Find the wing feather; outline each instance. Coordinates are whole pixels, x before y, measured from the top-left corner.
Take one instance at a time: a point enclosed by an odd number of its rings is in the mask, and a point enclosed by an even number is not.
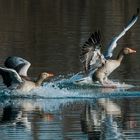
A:
[[[133,15],[131,19],[120,34],[112,39],[107,48],[107,50],[106,50],[104,55],[106,59],[107,58],[108,59],[112,57],[114,49],[115,49],[117,45],[117,41],[123,36],[124,36],[127,31],[135,24],[138,19],[139,12],[139,8],[138,7],[137,12],[135,15]]]
[[[22,81],[22,80],[18,73],[13,69],[6,68],[0,67],[0,73],[3,79],[3,83],[8,87],[12,86],[12,84],[19,83],[23,82]]]
[[[4,65],[8,68],[10,68],[15,70],[20,74],[18,75],[27,76],[27,72],[31,64],[31,63],[24,59],[20,57],[15,56],[11,56],[9,57],[5,60],[5,61]]]
[[[103,57],[101,57],[102,55],[100,51],[101,47],[101,38],[100,31],[97,31],[91,34],[91,35],[82,47],[81,46],[80,60],[83,65],[84,69],[86,73],[88,72],[92,69],[93,70],[101,66],[103,61],[102,62]]]

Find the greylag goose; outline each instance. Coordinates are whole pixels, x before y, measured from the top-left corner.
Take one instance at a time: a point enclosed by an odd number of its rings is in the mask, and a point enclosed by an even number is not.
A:
[[[31,79],[27,77],[27,69],[28,71],[27,66],[29,69],[29,62],[26,66],[26,69],[25,66],[25,61],[27,64],[26,60],[25,60],[20,62],[16,65],[11,59],[11,62],[13,62],[13,66],[11,63],[11,66],[10,65],[10,61],[6,61],[5,65],[9,67],[12,67],[14,68],[6,68],[0,67],[0,73],[3,79],[3,82],[8,88],[13,89],[19,90],[25,92],[27,92],[31,90],[36,88],[37,87],[41,86],[42,82],[50,77],[54,76],[53,75],[53,74],[45,72],[41,73],[36,81],[29,80]],[[22,58],[19,57],[17,58],[22,60],[22,59]],[[17,62],[17,59],[15,56],[16,60]]]
[[[80,60],[82,63],[86,74],[91,77],[93,81],[97,80],[102,84],[109,82],[108,77],[120,64],[124,55],[132,53],[135,53],[136,51],[129,48],[126,48],[122,49],[118,56],[116,60],[111,60],[111,59],[113,52],[117,45],[117,41],[132,27],[137,20],[138,18],[139,10],[138,8],[136,16],[135,14],[125,27],[123,31],[117,36],[113,38],[110,44],[104,54],[101,53],[101,46],[102,48],[101,41],[101,36],[99,31],[97,31],[93,34],[90,37],[81,48]],[[84,78],[78,81],[78,82],[86,79]]]

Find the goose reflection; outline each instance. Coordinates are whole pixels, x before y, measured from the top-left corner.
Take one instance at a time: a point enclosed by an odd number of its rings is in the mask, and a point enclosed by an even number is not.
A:
[[[33,129],[35,121],[32,120],[36,120],[36,122],[38,118],[42,120],[42,121],[46,121],[48,122],[53,120],[53,114],[45,112],[44,111],[41,106],[32,104],[33,103],[28,102],[24,102],[20,103],[16,101],[14,102],[12,102],[7,105],[6,105],[2,108],[1,106],[0,113],[0,125],[4,123],[5,124],[7,124],[11,126],[19,128],[19,127],[26,128],[28,131]]]
[[[29,122],[27,113],[23,110],[25,109],[20,108],[22,107],[18,108],[14,107],[14,105],[10,104],[6,106],[2,109],[1,114],[0,124],[6,123],[12,126],[16,127],[20,127],[27,128],[29,131],[31,128],[31,123]]]
[[[123,136],[120,129],[119,125],[121,125],[117,122],[119,122],[119,118],[121,118],[121,114],[122,115],[120,107],[115,103],[109,99],[106,99],[102,98],[98,100],[96,106],[95,106],[91,104],[86,104],[85,106],[85,110],[83,115],[82,116],[81,124],[82,128],[82,131],[88,134],[89,139],[96,139],[107,140],[113,137],[114,139],[118,140],[123,139]]]

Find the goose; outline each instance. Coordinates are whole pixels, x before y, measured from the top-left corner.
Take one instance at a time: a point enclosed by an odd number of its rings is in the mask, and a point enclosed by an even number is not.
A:
[[[28,69],[26,68],[29,67],[30,63],[27,64],[25,68],[25,62],[27,63],[26,60],[23,59],[24,61],[20,61],[22,62],[20,64],[20,62],[16,65],[15,61],[10,60],[12,61],[11,62],[13,62],[13,66],[11,63],[11,67],[12,67],[14,68],[0,67],[0,75],[1,75],[3,79],[3,83],[10,89],[12,90],[15,89],[19,91],[26,92],[28,92],[35,88],[40,87],[44,80],[48,79],[48,78],[53,76],[53,74],[52,73],[44,72],[39,75],[36,81],[29,80],[31,79],[29,77],[28,79],[27,72]],[[5,65],[9,67],[10,67],[10,63],[9,62],[11,61],[7,61],[8,59],[4,62],[6,62]],[[17,60],[21,59],[22,60],[22,59],[23,58],[18,57],[18,59],[15,56],[16,60],[15,58],[16,62]]]
[[[136,51],[130,48],[126,48],[122,49],[118,56],[119,57],[115,60],[111,60],[111,58],[113,54],[113,52],[117,45],[117,41],[135,24],[138,19],[139,9],[137,9],[137,12],[131,19],[125,27],[123,31],[117,36],[113,38],[106,51],[104,52],[106,53],[101,53],[101,47],[102,49],[101,40],[101,36],[100,31],[95,31],[84,44],[81,48],[80,59],[81,63],[83,64],[84,70],[87,76],[93,81],[97,80],[98,81],[103,85],[106,83],[109,83],[110,81],[108,78],[108,77],[116,68],[120,66],[121,62],[124,55],[129,54],[135,53]],[[76,81],[76,82],[80,82],[85,80],[88,78],[86,77],[81,79]],[[113,64],[112,62],[117,62]],[[121,61],[118,61],[118,59],[121,60]]]

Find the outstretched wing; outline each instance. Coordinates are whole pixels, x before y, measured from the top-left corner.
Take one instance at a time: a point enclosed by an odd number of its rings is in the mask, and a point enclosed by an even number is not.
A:
[[[124,36],[127,31],[135,24],[138,19],[139,9],[137,9],[137,14],[133,15],[133,16],[126,26],[125,27],[123,31],[117,36],[113,38],[109,44],[107,49],[104,55],[106,59],[107,58],[111,58],[113,54],[113,50],[115,49],[117,45],[117,41],[123,36]]]
[[[104,60],[103,56],[100,51],[101,49],[101,36],[99,31],[97,31],[92,34],[91,35],[89,38],[81,48],[80,60],[83,65],[84,69],[86,73],[90,71],[91,69],[94,70],[102,65],[103,60]]]
[[[29,64],[31,63],[26,60],[20,57],[15,56],[11,56],[9,57],[5,60],[5,63],[4,63],[7,68],[10,68],[16,70],[18,74],[23,76],[27,76],[27,72],[31,64]]]
[[[0,73],[3,79],[3,83],[8,87],[12,86],[12,84],[17,84],[22,82],[22,79],[21,78],[15,70],[7,68],[4,68],[0,67]]]

